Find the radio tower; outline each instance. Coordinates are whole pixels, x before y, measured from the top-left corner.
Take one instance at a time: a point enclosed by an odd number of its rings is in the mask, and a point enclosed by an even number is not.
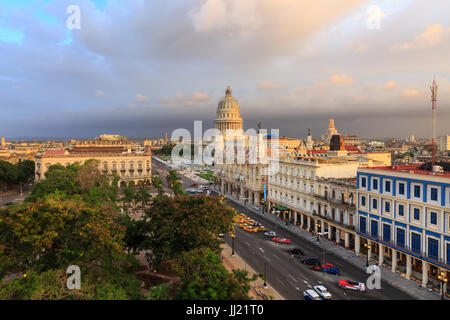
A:
[[[432,85],[430,88],[431,92],[432,112],[432,155],[431,170],[432,172],[436,161],[436,107],[437,97],[438,87],[434,77]]]

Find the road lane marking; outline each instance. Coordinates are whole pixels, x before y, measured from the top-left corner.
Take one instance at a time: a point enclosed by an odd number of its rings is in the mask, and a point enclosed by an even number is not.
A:
[[[288,274],[289,279],[290,277],[294,282],[298,282],[297,281],[292,275]]]
[[[263,252],[265,251],[261,248],[258,249],[262,251],[261,252],[265,253]]]

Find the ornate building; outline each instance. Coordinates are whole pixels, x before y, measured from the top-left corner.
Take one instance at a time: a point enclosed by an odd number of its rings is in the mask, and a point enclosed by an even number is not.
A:
[[[224,98],[219,102],[217,110],[217,117],[215,121],[215,128],[221,131],[224,136],[227,130],[243,130],[243,120],[240,116],[240,110],[238,101],[233,97],[232,98],[231,88],[228,86],[226,90],[226,94]]]
[[[120,139],[102,139],[101,137],[94,140],[87,140],[75,143],[67,150],[48,150],[35,156],[35,182],[45,179],[45,174],[49,167],[56,164],[60,164],[65,166],[77,162],[81,164],[88,160],[92,159],[99,160],[99,168],[102,173],[117,174],[120,178],[119,183],[132,181],[135,183],[151,179],[151,153],[149,149],[143,152],[137,151],[132,151],[130,147],[132,143],[126,140],[126,138]]]
[[[329,125],[324,135],[321,136],[323,142],[328,145],[330,142],[332,136],[338,134],[338,130],[335,127],[334,123],[334,119],[329,119]]]

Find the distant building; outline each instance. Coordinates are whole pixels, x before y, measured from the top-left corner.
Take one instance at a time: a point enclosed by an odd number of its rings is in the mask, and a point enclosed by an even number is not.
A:
[[[438,137],[437,149],[442,152],[445,152],[450,151],[450,135],[445,135],[447,136],[442,136]]]
[[[361,144],[362,143],[359,137],[355,135],[345,135],[344,138],[345,145],[357,146]]]
[[[6,146],[6,142],[4,137],[1,138],[1,142],[0,146]]]
[[[90,140],[78,141],[67,150],[48,150],[35,156],[35,181],[39,181],[45,178],[45,174],[50,166],[57,164],[66,166],[76,162],[83,163],[87,160],[94,159],[100,161],[99,168],[102,173],[116,174],[120,177],[119,184],[126,182],[132,181],[136,183],[151,179],[151,153],[149,149],[145,151],[132,151],[130,147],[130,142],[120,136],[104,135],[94,140]]]
[[[321,138],[324,143],[328,145],[330,142],[332,136],[337,134],[339,133],[337,129],[335,128],[334,119],[329,119],[329,125],[325,133]]]

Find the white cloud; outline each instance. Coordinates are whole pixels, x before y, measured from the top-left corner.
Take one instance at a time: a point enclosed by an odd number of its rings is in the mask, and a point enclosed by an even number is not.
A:
[[[391,49],[393,51],[406,51],[412,49],[426,49],[434,47],[440,43],[441,43],[443,39],[447,37],[450,33],[450,28],[445,29],[442,25],[438,24],[433,25],[428,25],[426,31],[416,36],[413,41],[410,42],[394,44]]]
[[[141,94],[137,94],[136,97],[136,101],[140,103],[146,103],[151,101],[151,99]]]
[[[331,76],[330,81],[331,84],[347,84],[352,83],[354,82],[354,78],[350,76],[343,74],[336,74]]]
[[[394,88],[398,86],[398,83],[396,81],[392,80],[390,81],[389,81],[384,84],[384,88],[387,90],[393,89]]]
[[[281,86],[281,84],[276,82],[267,81],[265,82],[261,82],[261,83],[257,85],[257,89],[263,91],[272,91],[280,88]]]
[[[96,92],[96,96],[97,96],[101,97],[105,95],[105,93],[101,90],[97,90]]]

